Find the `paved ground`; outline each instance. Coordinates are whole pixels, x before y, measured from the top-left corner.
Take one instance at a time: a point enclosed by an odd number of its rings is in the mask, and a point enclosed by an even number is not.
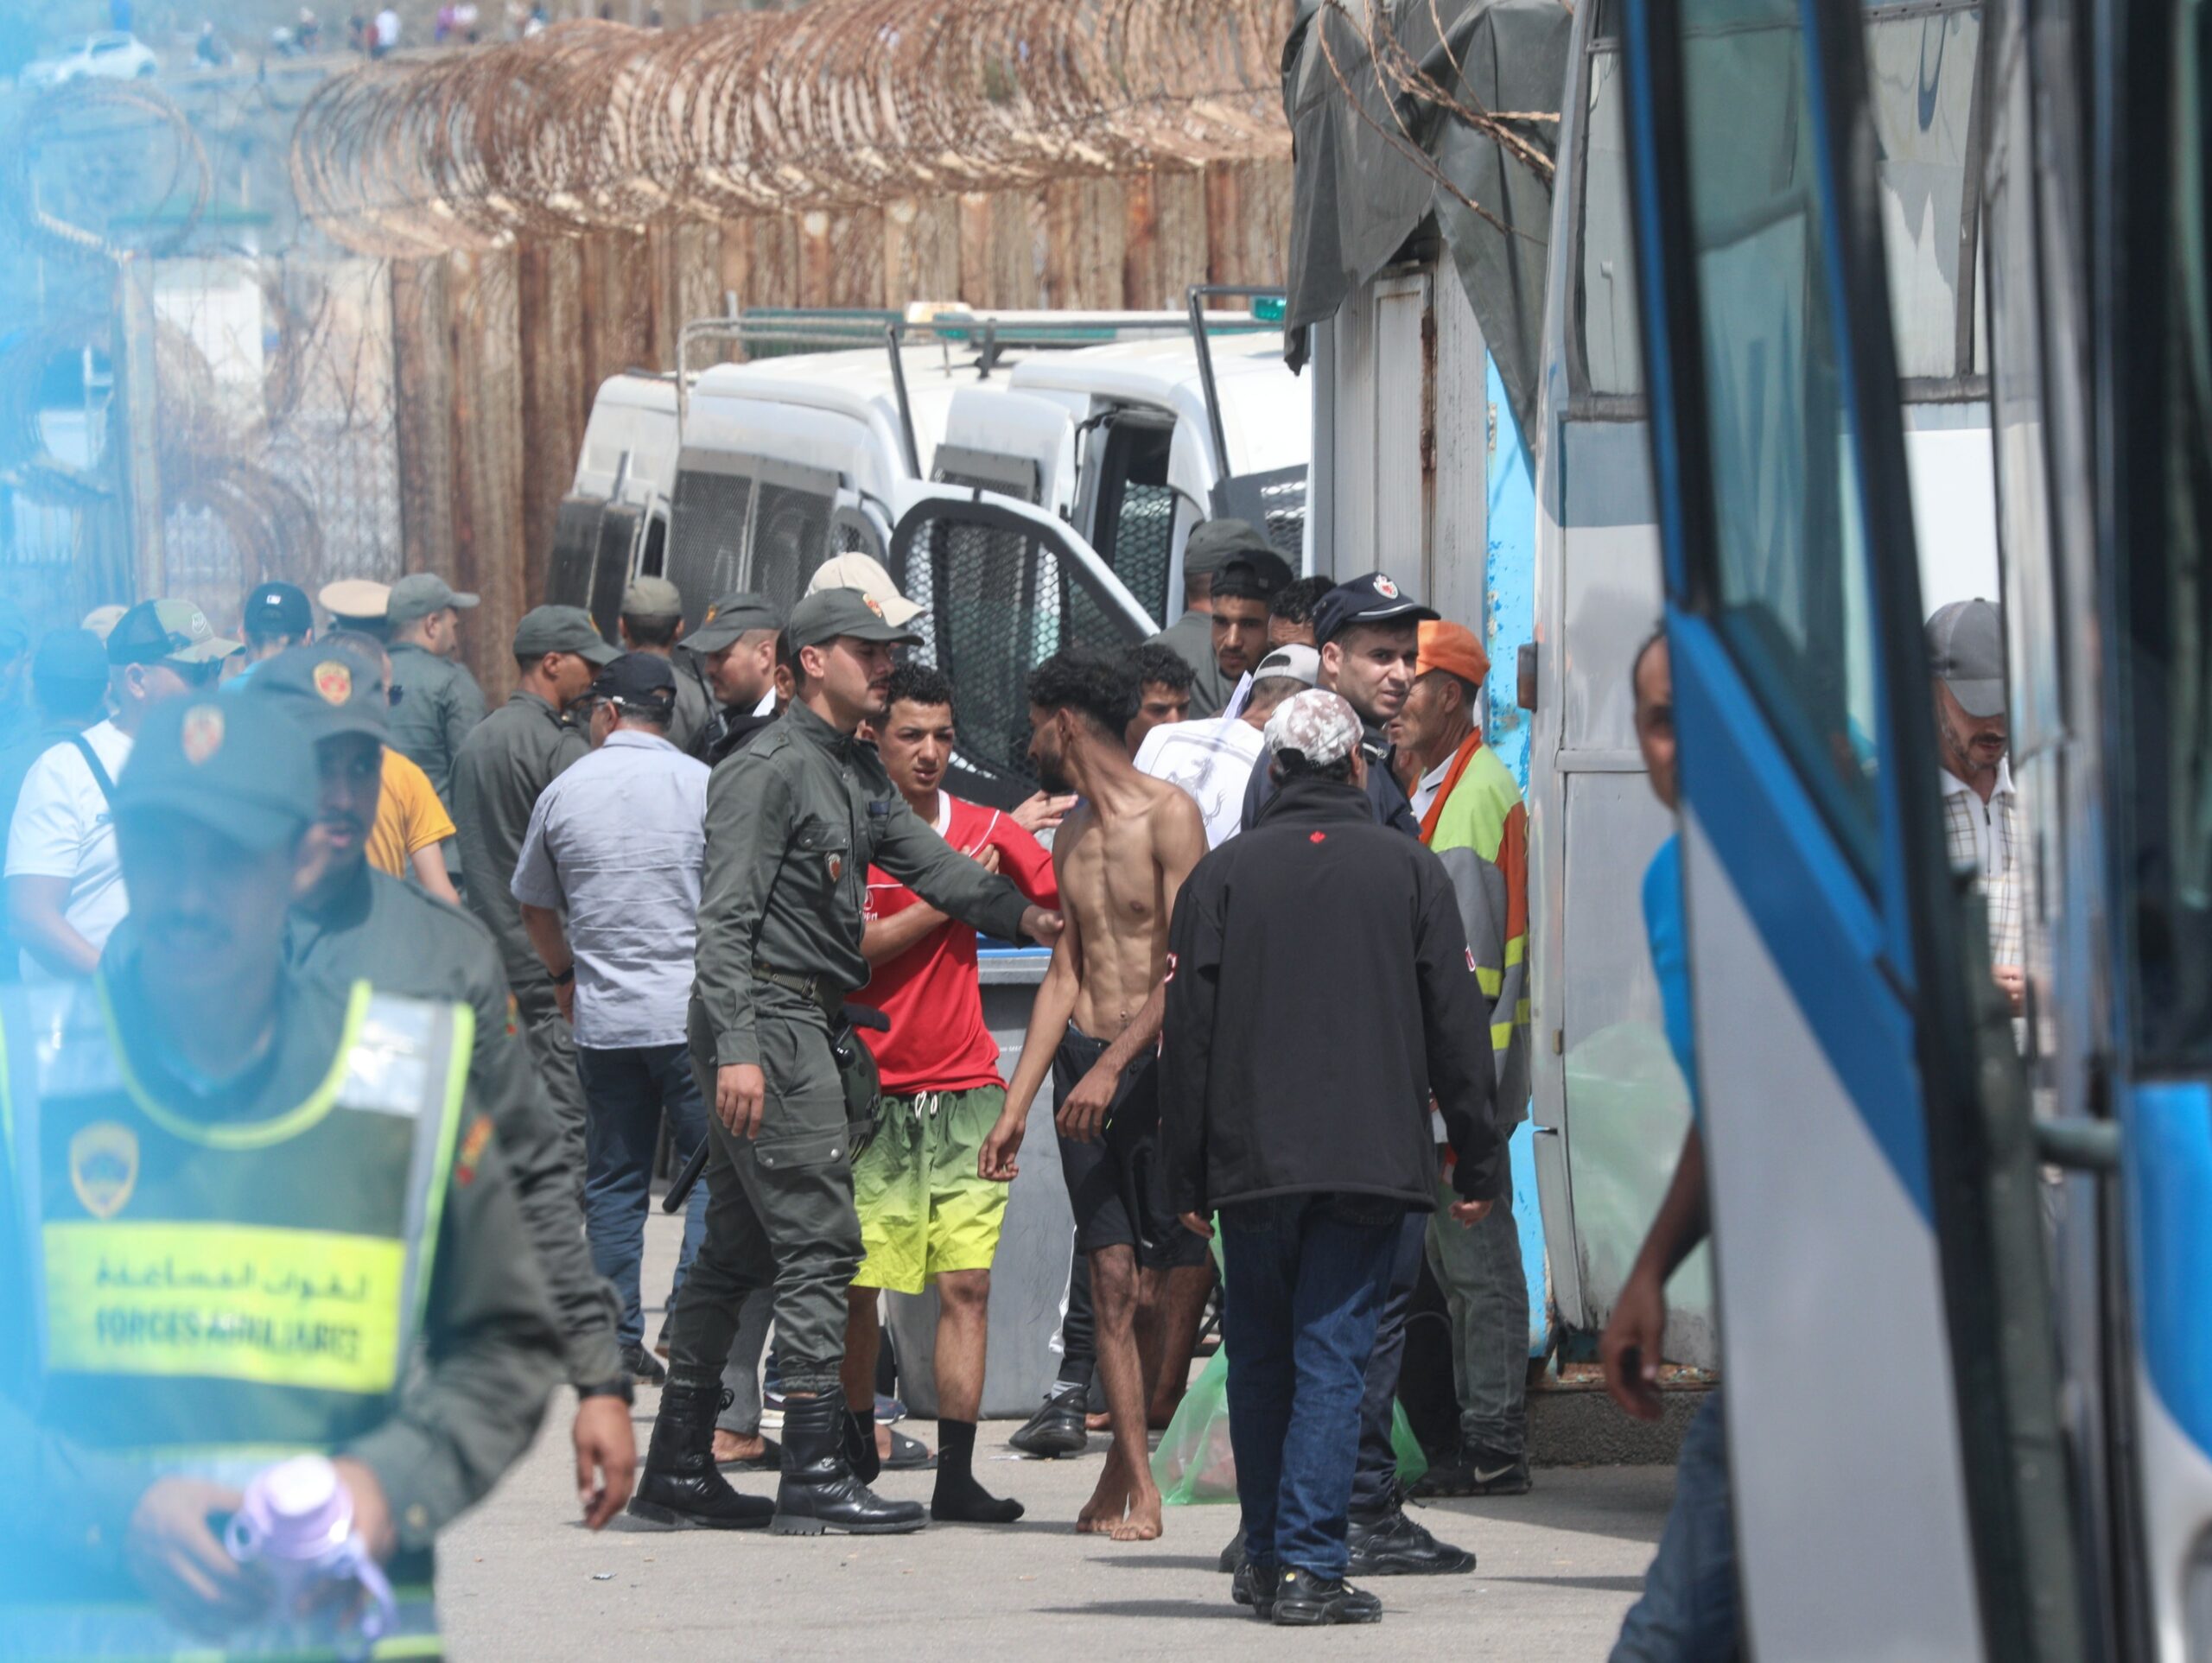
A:
[[[1235,1527],[1231,1507],[1170,1508],[1164,1538],[1152,1544],[1116,1545],[1073,1534],[1071,1522],[1096,1480],[1100,1455],[1049,1463],[1014,1460],[1002,1443],[1013,1423],[986,1425],[978,1441],[982,1482],[1028,1503],[1029,1515],[1012,1527],[937,1527],[911,1537],[858,1540],[626,1528],[626,1519],[594,1538],[575,1523],[563,1393],[532,1456],[441,1547],[441,1601],[452,1653],[461,1660],[734,1655],[971,1660],[980,1647],[1079,1648],[1096,1659],[1277,1657],[1283,1645],[1328,1646],[1333,1654],[1602,1659],[1648,1564],[1672,1489],[1670,1467],[1542,1469],[1529,1497],[1439,1504],[1415,1512],[1432,1529],[1476,1551],[1481,1564],[1470,1577],[1380,1580],[1388,1615],[1380,1627],[1309,1639],[1263,1627],[1231,1603],[1214,1558]],[[927,1501],[931,1476],[887,1475],[885,1494]],[[668,1231],[656,1228],[646,1286],[664,1286]],[[636,1412],[642,1455],[657,1393],[644,1392]]]

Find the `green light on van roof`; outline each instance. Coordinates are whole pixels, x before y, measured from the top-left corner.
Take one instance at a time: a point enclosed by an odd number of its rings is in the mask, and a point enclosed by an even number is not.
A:
[[[1263,323],[1278,324],[1282,322],[1286,315],[1287,301],[1285,296],[1258,296],[1252,301],[1250,313],[1255,321]]]

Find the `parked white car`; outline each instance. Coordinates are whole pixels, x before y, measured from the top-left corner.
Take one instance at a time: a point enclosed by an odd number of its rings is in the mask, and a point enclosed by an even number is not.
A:
[[[20,85],[28,89],[49,89],[84,77],[118,79],[151,78],[158,73],[160,61],[154,52],[129,32],[113,32],[96,35],[67,42],[50,56],[34,60],[21,72]]]

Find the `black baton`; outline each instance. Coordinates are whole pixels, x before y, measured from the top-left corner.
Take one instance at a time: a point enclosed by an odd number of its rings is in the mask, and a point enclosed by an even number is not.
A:
[[[661,1204],[664,1213],[672,1215],[683,1209],[690,1192],[701,1178],[709,1157],[710,1139],[703,1138],[669,1189]],[[871,1007],[847,1004],[843,1012],[851,1026],[887,1032],[889,1025],[887,1018],[880,1012]]]

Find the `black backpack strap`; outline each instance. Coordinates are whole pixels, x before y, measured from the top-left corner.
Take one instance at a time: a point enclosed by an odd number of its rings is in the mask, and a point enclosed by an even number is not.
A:
[[[80,754],[105,800],[111,803],[114,789],[113,782],[99,756],[84,735],[78,733],[70,735],[67,740]]]

